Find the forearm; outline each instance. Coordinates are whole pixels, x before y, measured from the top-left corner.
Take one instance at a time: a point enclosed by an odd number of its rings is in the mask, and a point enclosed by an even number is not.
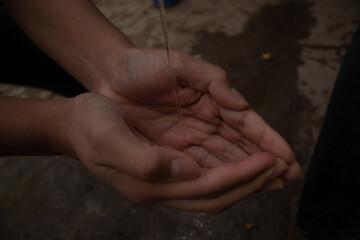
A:
[[[134,47],[130,40],[129,40],[101,14],[95,6],[88,0],[64,0],[60,1],[54,0],[0,0],[4,7],[28,36],[49,56],[57,62],[76,79],[84,85],[87,89],[92,90],[101,89],[101,84],[104,77],[104,68],[111,63],[111,55],[115,53],[118,54],[122,49]]]
[[[60,132],[61,127],[59,123],[61,122],[63,110],[62,109],[67,99],[61,100],[45,100],[47,101],[34,100],[6,97],[0,97],[0,155],[29,155],[60,154],[62,150],[60,146],[61,138]]]

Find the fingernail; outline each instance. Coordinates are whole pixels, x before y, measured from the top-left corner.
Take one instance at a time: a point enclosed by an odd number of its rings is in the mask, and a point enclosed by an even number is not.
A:
[[[289,168],[288,166],[283,166],[276,168],[269,179],[271,181],[279,177],[285,173]]]
[[[232,93],[233,96],[237,99],[243,104],[247,106],[249,106],[249,104],[247,100],[234,88],[232,86],[231,89],[230,89]]]
[[[180,158],[176,158],[171,161],[171,168],[170,177],[176,179],[183,179],[181,180],[188,179],[192,179],[198,177],[200,173],[199,168],[196,162],[191,160],[191,159]]]

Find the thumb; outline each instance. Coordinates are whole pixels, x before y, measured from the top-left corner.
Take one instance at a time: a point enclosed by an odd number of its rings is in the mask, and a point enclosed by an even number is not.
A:
[[[151,145],[144,143],[141,146],[137,145],[136,149],[133,149],[132,153],[128,156],[128,160],[123,162],[121,169],[139,179],[145,181],[174,180],[181,180],[194,179],[200,175],[200,168],[196,162],[196,161],[186,154],[173,149],[168,149],[164,147],[156,145]]]
[[[235,88],[231,87],[229,82],[227,73],[221,68],[201,60],[195,58],[190,55],[186,54],[182,54],[180,60],[181,58],[181,63],[177,66],[176,71],[176,75],[181,78],[179,80],[190,87],[199,91],[209,93],[212,98],[221,106],[228,109],[235,110],[242,110],[248,107],[248,102]]]

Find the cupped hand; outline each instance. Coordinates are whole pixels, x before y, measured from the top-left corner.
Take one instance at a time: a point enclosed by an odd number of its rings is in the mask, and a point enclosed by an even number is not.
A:
[[[134,49],[123,51],[120,56],[113,61],[107,76],[107,82],[100,91],[120,104],[135,129],[152,142],[180,150],[184,150],[198,162],[200,166],[209,168],[218,166],[224,163],[244,161],[254,154],[264,152],[271,153],[288,164],[289,168],[282,177],[287,182],[299,178],[301,174],[301,169],[295,158],[293,153],[286,141],[249,107],[244,97],[235,89],[230,86],[226,73],[220,68],[178,51],[171,51],[171,64],[170,66],[164,50],[146,49]],[[172,78],[177,82],[179,98],[182,109],[183,127],[179,125],[176,107],[176,98],[172,83]]]
[[[69,100],[64,115],[58,126],[60,138],[64,144],[57,144],[62,147],[62,152],[82,161],[88,169],[122,193],[125,197],[134,202],[210,213],[218,213],[248,196],[258,191],[266,184],[282,175],[288,168],[284,161],[279,160],[272,154],[264,152],[258,152],[251,154],[240,161],[230,161],[226,164],[221,164],[215,167],[200,167],[191,156],[196,156],[189,147],[188,153],[154,143],[148,136],[155,136],[156,130],[162,131],[161,122],[168,126],[172,121],[175,126],[172,113],[161,115],[158,110],[149,110],[149,113],[161,117],[157,120],[144,113],[144,125],[152,123],[155,131],[146,131],[142,133],[142,125],[137,122],[133,125],[127,113],[132,109],[138,111],[132,104],[126,105],[116,103],[107,97],[93,93],[86,93]],[[169,135],[166,130],[162,135],[165,142]],[[232,112],[225,112],[231,120]],[[215,152],[214,156],[223,154]],[[165,119],[167,114],[171,120]],[[140,107],[144,112],[146,107]],[[194,141],[191,136],[188,141]],[[185,121],[189,129],[189,122]],[[214,149],[206,146],[205,148]]]

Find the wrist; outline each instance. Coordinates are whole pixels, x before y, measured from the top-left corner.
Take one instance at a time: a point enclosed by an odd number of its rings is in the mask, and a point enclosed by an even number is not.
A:
[[[63,153],[56,147],[58,140],[55,140],[61,131],[60,124],[63,114],[61,110],[63,103],[68,100],[41,100],[23,99],[8,97],[1,97],[0,102],[0,110],[1,114],[0,121],[0,151],[1,155],[53,155]]]
[[[115,43],[111,45],[109,44],[106,49],[102,49],[98,54],[93,54],[93,56],[89,56],[85,67],[83,67],[82,75],[76,78],[85,88],[91,92],[99,93],[107,96],[111,95],[114,91],[113,86],[115,84],[114,81],[121,81],[121,72],[125,70],[121,68],[125,63],[124,59],[125,59],[124,55],[130,50],[136,49],[135,45],[129,43],[124,45],[119,43]]]
[[[76,155],[73,148],[71,143],[72,137],[70,128],[72,119],[72,107],[74,104],[74,98],[65,98],[63,99],[51,100],[46,102],[43,111],[46,111],[46,118],[42,121],[47,123],[43,127],[42,132],[47,146],[50,151],[56,154],[65,155],[76,159]]]

